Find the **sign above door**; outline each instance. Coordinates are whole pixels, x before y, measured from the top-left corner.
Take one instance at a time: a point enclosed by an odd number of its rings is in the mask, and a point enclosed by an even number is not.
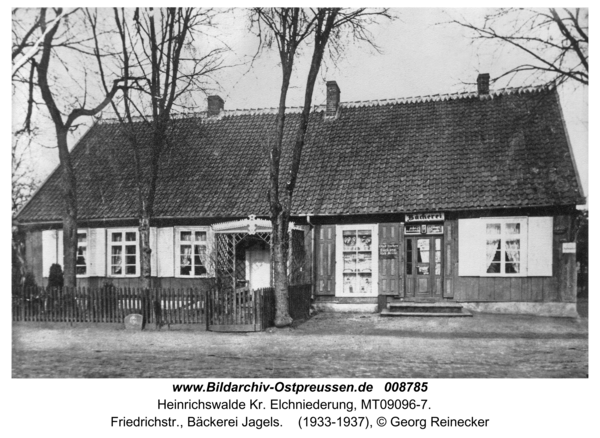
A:
[[[443,212],[436,213],[428,213],[406,214],[405,217],[405,222],[423,222],[444,221],[445,217]]]

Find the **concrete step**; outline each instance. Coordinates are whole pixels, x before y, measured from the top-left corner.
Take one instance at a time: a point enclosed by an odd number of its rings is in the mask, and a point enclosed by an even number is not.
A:
[[[380,312],[380,316],[391,317],[470,317],[474,316],[467,310],[462,307],[460,312],[411,312],[391,311],[388,309],[384,309]]]
[[[390,312],[411,313],[461,313],[463,308],[460,304],[453,302],[448,301],[444,302],[396,302],[388,303],[387,307]]]

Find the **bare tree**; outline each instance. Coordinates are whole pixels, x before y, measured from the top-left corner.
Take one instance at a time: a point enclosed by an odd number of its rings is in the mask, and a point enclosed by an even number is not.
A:
[[[28,135],[23,133],[13,136],[11,149],[12,163],[12,214],[14,216],[32,195],[39,183],[39,182],[27,160],[27,156],[31,151],[32,135]]]
[[[518,64],[493,79],[496,80],[521,73],[528,73],[537,79],[541,78],[544,82],[558,85],[566,81],[574,81],[588,86],[588,9],[571,8],[539,10],[535,9],[502,8],[485,15],[482,23],[473,23],[464,18],[457,19],[450,21],[472,31],[474,39],[491,43],[499,43],[516,49],[529,57],[529,61]]]
[[[272,260],[276,306],[275,325],[280,328],[291,324],[292,320],[289,314],[288,297],[288,266],[289,236],[288,231],[294,191],[296,184],[312,103],[314,87],[326,48],[331,47],[334,53],[338,55],[343,51],[342,37],[349,34],[355,39],[367,42],[375,47],[367,26],[373,23],[377,17],[391,18],[387,10],[324,8],[305,9],[301,8],[256,8],[252,10],[251,20],[258,30],[258,35],[262,43],[268,46],[275,45],[278,51],[281,64],[282,78],[276,126],[270,141],[270,181],[268,195],[272,227]],[[286,115],[286,105],[287,95],[297,53],[303,43],[312,43],[312,52],[310,68],[306,81],[304,103],[291,154],[291,161],[288,169],[281,169],[282,150]]]
[[[161,156],[169,144],[169,139],[175,123],[173,115],[197,107],[194,95],[204,94],[212,82],[211,75],[223,67],[222,56],[223,48],[206,48],[201,46],[203,29],[214,25],[215,11],[208,9],[178,8],[159,9],[151,8],[138,8],[134,10],[114,9],[113,14],[119,42],[119,66],[126,77],[131,78],[124,89],[123,98],[120,102],[113,101],[112,107],[125,132],[134,155],[140,242],[140,259],[142,286],[147,292],[151,286],[151,265],[150,226],[153,215]],[[96,13],[87,11],[96,42],[98,38],[98,17]],[[96,44],[95,51],[101,73],[105,70],[101,56],[102,48]],[[108,83],[104,82],[105,92],[110,92]],[[148,132],[151,140],[148,144]]]
[[[74,11],[64,12],[62,8],[54,9],[41,9],[38,13],[33,25],[27,30],[22,38],[14,38],[13,57],[21,55],[20,67],[15,71],[16,65],[12,66],[14,73],[19,73],[25,65],[31,64],[30,74],[24,78],[28,85],[30,95],[24,129],[29,132],[33,105],[33,89],[38,90],[47,109],[54,127],[60,163],[61,185],[64,203],[63,220],[64,272],[65,286],[76,286],[77,214],[76,181],[68,145],[68,137],[71,130],[77,128],[76,121],[82,117],[94,116],[104,109],[120,89],[121,78],[114,79],[110,90],[99,99],[99,103],[90,107],[86,103],[91,94],[87,92],[88,72],[85,68],[76,80],[83,83],[81,96],[74,96],[74,101],[68,102],[55,97],[61,94],[60,75],[69,75],[71,70],[75,71],[77,61],[65,56],[61,49],[73,50],[82,54],[89,54],[85,42],[90,40],[85,35],[83,26],[74,27],[73,20],[81,25],[83,17],[80,13],[75,17]],[[13,21],[13,28],[18,27],[19,22]],[[67,23],[66,16],[71,16],[71,21]],[[52,65],[57,70],[52,74]]]

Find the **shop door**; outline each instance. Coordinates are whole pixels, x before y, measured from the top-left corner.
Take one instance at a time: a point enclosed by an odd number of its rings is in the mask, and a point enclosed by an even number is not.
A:
[[[442,236],[413,236],[405,238],[406,296],[418,299],[442,299],[443,271],[443,245]]]

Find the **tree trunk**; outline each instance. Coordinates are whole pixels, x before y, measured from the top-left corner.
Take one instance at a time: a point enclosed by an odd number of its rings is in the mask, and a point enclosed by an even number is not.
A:
[[[69,287],[76,287],[76,281],[77,231],[77,210],[76,187],[76,181],[70,155],[68,150],[67,139],[68,129],[57,129],[57,138],[61,167],[61,187],[63,195],[64,204],[63,219],[63,251],[64,255],[63,264],[64,286]]]
[[[139,237],[140,259],[140,275],[143,298],[143,316],[144,326],[148,322],[153,310],[156,304],[151,302],[150,290],[151,286],[151,253],[152,251],[150,247],[150,216],[147,211],[143,211],[139,219]],[[156,321],[158,325],[160,321]]]
[[[289,243],[288,226],[289,221],[284,214],[279,214],[273,223],[272,238],[273,282],[274,280],[275,304],[275,327],[282,327],[289,326],[293,321],[289,313],[289,307],[288,288],[289,284],[287,268]]]

